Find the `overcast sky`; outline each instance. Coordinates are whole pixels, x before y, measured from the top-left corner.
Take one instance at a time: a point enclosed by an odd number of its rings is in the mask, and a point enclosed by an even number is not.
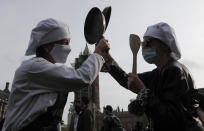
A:
[[[67,64],[69,66],[84,48],[86,43],[83,32],[85,18],[89,10],[93,7],[97,6],[102,10],[107,6],[112,6],[112,12],[110,21],[107,29],[104,35],[108,39],[111,46],[111,54],[123,69],[127,72],[131,72],[132,68],[132,56],[129,44],[129,34],[133,33],[139,35],[141,39],[147,27],[147,26],[161,22],[166,22],[174,28],[179,42],[182,54],[182,58],[180,61],[188,67],[194,78],[196,86],[199,88],[204,87],[204,57],[203,53],[204,45],[204,0],[0,0],[0,63],[0,89],[4,88],[7,81],[12,82],[13,76],[16,69],[20,64],[22,60],[27,59],[24,55],[27,48],[31,30],[39,21],[48,18],[55,18],[68,24],[71,32],[71,43],[72,51],[69,56]],[[108,104],[113,105],[113,107],[119,106],[126,110],[130,99],[135,98],[136,95],[120,86],[109,74],[100,73],[100,93],[101,107]],[[155,66],[147,64],[143,59],[140,50],[138,54],[138,72],[142,72],[152,70]],[[70,93],[63,118],[66,123],[67,119],[67,113],[69,108],[69,104],[73,99],[73,93]],[[89,45],[89,47],[93,53],[94,46]]]

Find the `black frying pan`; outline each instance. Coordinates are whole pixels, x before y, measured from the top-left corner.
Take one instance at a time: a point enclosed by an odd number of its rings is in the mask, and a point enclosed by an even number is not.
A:
[[[110,6],[105,8],[104,8],[103,12],[102,12],[105,18],[106,23],[105,27],[105,31],[107,27],[108,26],[111,14],[111,7]]]
[[[106,29],[109,22],[110,17],[111,13],[111,7],[106,7],[103,11],[102,13],[99,8],[95,7],[93,8],[89,11],[85,21],[84,30],[84,34],[86,41],[90,44],[94,44],[98,42],[102,37],[103,39],[103,35]]]

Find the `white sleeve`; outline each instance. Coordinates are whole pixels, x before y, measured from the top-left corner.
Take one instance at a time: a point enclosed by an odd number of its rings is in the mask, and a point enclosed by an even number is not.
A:
[[[52,64],[45,60],[46,61],[40,62],[34,62],[28,72],[28,74],[31,84],[37,84],[39,85],[35,87],[44,88],[45,88],[57,91],[74,91],[90,85],[95,79],[99,73],[104,63],[103,57],[95,53],[88,57],[86,61],[82,64],[80,68],[76,69],[67,67],[66,65],[62,65]]]

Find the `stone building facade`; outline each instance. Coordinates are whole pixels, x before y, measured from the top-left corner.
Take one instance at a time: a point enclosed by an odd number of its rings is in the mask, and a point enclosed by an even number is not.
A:
[[[120,112],[119,107],[113,111],[113,114],[117,116],[120,120],[125,131],[142,131],[146,126],[147,120],[145,116],[144,115],[139,117],[129,113],[128,111],[123,111],[123,108]],[[104,113],[100,112],[98,112],[97,117],[97,123],[98,127],[96,131],[100,131],[103,125],[103,123]],[[140,126],[139,130],[137,130],[138,128],[138,126]]]
[[[9,87],[9,83],[7,82],[4,90],[0,90],[0,121],[5,118],[5,116],[7,108],[9,95],[10,94]]]
[[[100,107],[99,90],[99,76],[97,76],[97,77],[94,82],[93,82],[91,86],[82,89],[74,92],[74,100],[79,100],[84,96],[88,98],[90,102],[89,105],[90,110],[92,111],[93,115],[94,122],[98,121],[97,120],[97,112],[100,112]],[[84,51],[80,53],[78,58],[75,58],[75,63],[72,64],[72,65],[75,69],[79,68],[88,57],[91,54],[89,50],[87,43],[84,50]],[[70,124],[71,117],[74,113],[74,110],[73,105],[71,105],[69,110],[68,117],[68,128]],[[94,123],[93,128],[96,129],[98,124]]]
[[[94,106],[98,109],[100,110],[100,106],[99,91],[99,78],[97,75],[97,77],[93,83],[92,84],[92,85],[87,88],[84,88],[80,90],[74,92],[74,96],[75,98],[73,99],[77,100],[75,99],[79,99],[83,96],[86,96],[90,101],[90,105]],[[72,65],[75,69],[79,68],[88,57],[91,54],[87,45],[87,43],[84,50],[84,51],[80,53],[79,57],[77,58],[75,58],[75,63],[72,64]]]

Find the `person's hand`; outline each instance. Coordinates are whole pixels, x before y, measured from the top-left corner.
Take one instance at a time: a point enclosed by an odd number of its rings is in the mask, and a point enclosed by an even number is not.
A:
[[[97,45],[95,49],[94,53],[96,53],[100,55],[104,58],[105,61],[108,61],[108,51],[110,48],[110,44],[109,46],[108,40],[102,39],[101,39]]]
[[[128,89],[135,93],[137,93],[142,89],[145,87],[143,83],[139,78],[138,75],[132,74],[134,73],[129,73],[128,76]]]
[[[107,55],[106,53],[104,57],[105,57],[105,62],[101,70],[101,72],[109,72],[111,69],[111,65],[113,64],[114,60],[108,51]]]

